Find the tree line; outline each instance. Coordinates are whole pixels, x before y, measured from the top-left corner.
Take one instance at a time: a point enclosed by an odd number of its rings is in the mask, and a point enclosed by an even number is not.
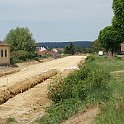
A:
[[[93,46],[94,50],[97,51],[101,49],[104,49],[107,53],[108,51],[111,52],[112,55],[114,55],[114,53],[118,52],[120,47],[120,45],[123,41],[124,43],[124,0],[113,0],[113,4],[112,6],[114,14],[114,17],[112,19],[112,25],[110,26],[108,26],[101,30],[99,34],[98,39],[94,41]]]

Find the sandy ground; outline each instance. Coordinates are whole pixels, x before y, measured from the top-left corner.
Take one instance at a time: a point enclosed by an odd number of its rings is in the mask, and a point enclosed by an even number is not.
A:
[[[19,122],[21,123],[19,124],[23,124],[30,123],[32,121],[33,121],[37,118],[43,116],[45,112],[45,109],[44,109],[47,105],[48,107],[50,103],[47,98],[47,87],[49,84],[51,79],[50,79],[46,81],[45,82],[40,84],[29,90],[21,94],[16,95],[15,97],[9,100],[5,103],[1,105],[0,106],[0,118],[6,118],[13,117]]]
[[[17,95],[13,98],[10,99],[5,103],[1,105],[0,106],[0,118],[6,118],[13,117],[21,124],[28,124],[38,118],[44,115],[45,111],[45,107],[50,105],[50,103],[47,97],[47,88],[52,79],[49,79],[31,89],[23,93]],[[35,64],[24,68],[19,72],[3,77],[0,78],[0,86],[1,88],[7,86],[13,85],[14,83],[19,81],[22,80],[27,79],[35,75],[37,75],[48,70],[55,69],[62,70],[60,71],[67,69],[73,69],[77,68],[78,63],[82,60],[86,58],[82,56],[70,56],[60,59],[55,60],[48,62]]]
[[[27,78],[27,79],[31,77],[39,74],[48,70],[55,69],[62,70],[70,68],[77,68],[77,64],[83,59],[86,57],[80,56],[70,56],[63,58],[54,60],[49,62],[41,63],[36,64],[28,66],[22,69],[20,70],[22,71],[6,76],[0,78],[0,87],[3,87],[7,85],[7,86],[14,85],[12,84],[21,80],[23,80]]]

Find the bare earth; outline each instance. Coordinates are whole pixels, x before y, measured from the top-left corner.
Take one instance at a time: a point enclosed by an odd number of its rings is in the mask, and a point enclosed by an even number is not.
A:
[[[23,93],[16,95],[15,97],[10,99],[5,103],[1,105],[0,106],[0,118],[6,118],[13,117],[21,124],[28,124],[33,121],[37,118],[43,116],[45,112],[44,108],[50,105],[50,103],[47,97],[47,88],[52,79],[49,79],[31,89]],[[76,69],[78,64],[81,60],[85,60],[85,56],[71,56],[67,57],[55,60],[48,62],[42,63],[38,63],[21,69],[21,71],[16,73],[5,76],[0,78],[0,88],[12,85],[21,80],[28,79],[33,76],[40,74],[45,71],[53,69],[57,69],[61,71],[63,71],[67,69]]]
[[[27,79],[31,77],[42,73],[43,72],[45,72],[49,70],[54,69],[62,70],[72,68],[72,69],[75,68],[73,69],[77,68],[77,64],[84,58],[86,57],[80,56],[69,56],[67,57],[55,60],[48,62],[35,64],[24,68],[19,72],[9,75],[5,77],[1,77],[0,80],[0,88],[1,86],[5,86],[8,85],[6,86],[14,85],[12,84],[21,80],[23,80],[27,78]]]

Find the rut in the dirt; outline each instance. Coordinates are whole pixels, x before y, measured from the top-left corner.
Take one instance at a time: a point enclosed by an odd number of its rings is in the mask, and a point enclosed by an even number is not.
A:
[[[38,76],[31,77],[30,79],[27,79],[23,81],[18,82],[13,85],[9,87],[7,87],[1,90],[0,93],[0,104],[2,104],[9,100],[9,99],[14,97],[16,95],[20,93],[22,93],[32,88],[38,84],[39,84],[48,79],[56,75],[57,74],[57,70],[51,70],[47,72],[45,72],[43,73],[38,75]]]

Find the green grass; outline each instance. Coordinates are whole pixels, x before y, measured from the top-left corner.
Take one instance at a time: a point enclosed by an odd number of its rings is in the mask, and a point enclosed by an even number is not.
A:
[[[105,68],[110,72],[115,71],[124,70],[124,59],[123,61],[119,59],[115,58],[111,59],[107,59],[109,58],[102,56],[104,57],[99,57],[97,56],[94,62],[95,63]]]
[[[113,88],[113,94],[112,94],[113,96],[110,101],[106,102],[104,106],[101,107],[101,113],[96,119],[96,124],[123,124],[124,122],[124,77],[120,77],[118,78],[114,78],[115,80],[111,82],[110,83],[111,88]]]
[[[88,61],[84,64],[79,64],[80,70],[75,71],[67,76],[66,78],[62,79],[63,78],[58,78],[50,85],[49,90],[48,97],[53,101],[53,105],[48,108],[46,112],[47,112],[47,114],[39,120],[40,124],[58,124],[64,120],[65,120],[69,118],[81,110],[85,110],[85,109],[88,103],[88,105],[96,104],[96,103],[101,101],[103,102],[108,100],[109,98],[110,90],[108,84],[108,83],[111,78],[109,77],[111,77],[108,71],[99,65],[95,64],[94,61],[94,57],[90,57],[86,60]]]
[[[58,124],[62,121],[69,118],[70,117],[75,114],[82,108],[82,104],[80,100],[76,99],[67,99],[69,100],[65,100],[60,102],[56,104],[54,104],[50,107],[47,109],[47,115],[44,116],[39,120],[40,124]]]
[[[79,111],[83,111],[88,107],[86,106],[94,105],[98,103],[100,103],[101,112],[100,113],[97,117],[95,123],[98,124],[122,124],[124,121],[124,92],[124,72],[120,72],[123,73],[118,75],[113,73],[112,75],[111,72],[115,71],[124,70],[124,61],[121,60],[116,58],[110,60],[105,57],[98,57],[92,56],[87,59],[85,64],[79,64],[80,70],[76,71],[72,73],[64,79],[60,78],[56,79],[49,88],[49,97],[53,102],[52,106],[46,109],[46,115],[42,117],[39,121],[39,124],[58,124],[74,115],[75,114]]]
[[[105,102],[103,106],[101,106],[101,112],[96,119],[96,124],[123,124],[124,122],[124,79],[123,75],[124,77],[124,73],[123,71],[118,74],[120,75],[116,74],[112,74],[112,78],[110,82],[109,81],[109,85],[112,90],[111,99],[109,101]],[[124,61],[120,60],[115,58],[111,60],[109,60],[104,57],[97,57],[95,61],[94,62],[109,70],[109,72],[124,70]]]

